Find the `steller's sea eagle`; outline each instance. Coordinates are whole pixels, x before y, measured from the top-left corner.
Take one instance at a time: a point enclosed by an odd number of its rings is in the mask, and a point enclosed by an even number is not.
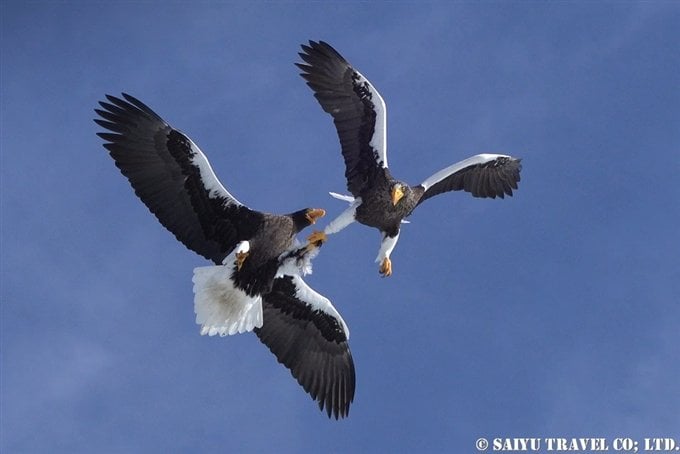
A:
[[[338,134],[345,165],[345,174],[348,189],[353,196],[330,195],[350,202],[350,207],[323,229],[326,234],[336,233],[355,221],[379,229],[383,237],[376,262],[380,263],[379,271],[384,277],[392,274],[390,255],[396,244],[400,233],[400,225],[420,203],[438,194],[449,191],[462,190],[469,192],[475,197],[492,198],[510,196],[520,180],[521,160],[502,154],[478,154],[438,171],[416,186],[411,186],[392,177],[387,164],[386,129],[386,105],[379,93],[364,76],[355,69],[333,48],[328,43],[310,41],[308,45],[301,45],[303,51],[299,55],[305,63],[295,63],[303,71],[302,76],[325,112],[331,114]],[[317,238],[313,233],[311,239]]]
[[[122,174],[128,179],[138,197],[171,233],[188,248],[214,262],[217,266],[195,268],[194,281],[196,322],[201,325],[201,334],[224,335],[253,330],[260,339],[329,416],[346,417],[355,392],[355,369],[348,343],[349,329],[330,301],[306,285],[301,276],[309,270],[311,260],[326,237],[318,235],[304,247],[294,244],[296,234],[325,214],[324,210],[307,208],[285,215],[268,214],[250,209],[230,194],[216,177],[206,157],[190,138],[172,127],[146,105],[130,95],[123,94],[121,98],[108,95],[95,111],[100,117],[94,122],[111,132],[98,132]]]

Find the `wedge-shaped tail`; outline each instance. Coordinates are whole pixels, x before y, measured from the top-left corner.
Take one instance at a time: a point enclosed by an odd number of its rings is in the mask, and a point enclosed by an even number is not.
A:
[[[262,327],[263,321],[262,301],[261,296],[249,296],[244,292],[234,286],[231,276],[235,265],[226,265],[199,267],[195,268],[193,277],[194,289],[194,308],[196,315],[196,323],[201,325],[201,335],[216,335],[225,336],[252,331],[253,329]]]

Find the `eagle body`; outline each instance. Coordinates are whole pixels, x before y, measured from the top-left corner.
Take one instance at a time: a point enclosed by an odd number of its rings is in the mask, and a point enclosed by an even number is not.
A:
[[[239,241],[248,241],[250,246],[248,257],[239,269],[234,270],[233,276],[236,286],[250,296],[271,292],[274,279],[280,266],[279,257],[293,246],[296,235],[305,227],[305,209],[288,215],[264,214],[255,228],[255,233],[249,238],[239,238]]]
[[[362,203],[357,206],[355,217],[356,221],[367,226],[376,228],[393,238],[398,234],[402,221],[412,213],[416,206],[420,198],[421,191],[414,190],[402,183],[406,189],[404,195],[398,204],[394,205],[391,200],[390,196],[390,192],[393,185],[399,182],[390,176],[386,168],[385,171],[385,177],[377,179],[377,182],[372,186],[364,190],[361,194]]]

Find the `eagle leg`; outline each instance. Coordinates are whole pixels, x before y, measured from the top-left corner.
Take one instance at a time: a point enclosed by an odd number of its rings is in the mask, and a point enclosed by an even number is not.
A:
[[[383,259],[383,260],[381,265],[379,269],[380,274],[384,277],[388,277],[391,276],[392,272],[392,266],[391,261],[388,256]]]
[[[241,252],[240,251],[235,254],[236,260],[237,270],[240,270],[242,266],[249,254],[249,251]]]
[[[318,246],[319,246],[327,241],[327,234],[322,231],[314,231],[307,239],[310,244],[314,244]]]

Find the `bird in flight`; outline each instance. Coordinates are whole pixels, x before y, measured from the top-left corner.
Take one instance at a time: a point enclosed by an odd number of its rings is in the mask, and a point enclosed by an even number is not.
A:
[[[331,193],[334,197],[349,201],[351,205],[327,226],[323,232],[314,232],[309,240],[323,239],[323,235],[336,233],[355,221],[379,229],[382,239],[376,260],[379,264],[379,271],[384,277],[392,274],[391,254],[398,241],[401,223],[424,201],[443,192],[463,190],[470,193],[475,197],[488,198],[511,196],[519,181],[521,168],[520,159],[500,154],[478,154],[451,165],[435,173],[415,187],[393,178],[388,167],[386,137],[386,104],[372,84],[330,45],[322,41],[309,41],[309,45],[302,45],[301,57],[304,63],[296,63],[323,110],[332,116],[338,134],[345,165],[345,175],[350,196]]]
[[[225,335],[252,330],[328,415],[337,418],[347,416],[354,396],[355,374],[353,359],[348,345],[349,329],[329,300],[309,287],[301,278],[309,269],[311,260],[326,238],[321,234],[304,246],[295,244],[296,235],[326,213],[322,209],[307,208],[283,215],[255,211],[241,203],[221,184],[203,153],[189,137],[171,126],[140,100],[123,93],[121,98],[108,95],[95,111],[99,117],[95,122],[110,132],[98,133],[122,174],[128,179],[136,194],[166,229],[189,249],[214,262],[216,266],[195,268],[194,283],[196,320],[201,326],[201,334]]]

